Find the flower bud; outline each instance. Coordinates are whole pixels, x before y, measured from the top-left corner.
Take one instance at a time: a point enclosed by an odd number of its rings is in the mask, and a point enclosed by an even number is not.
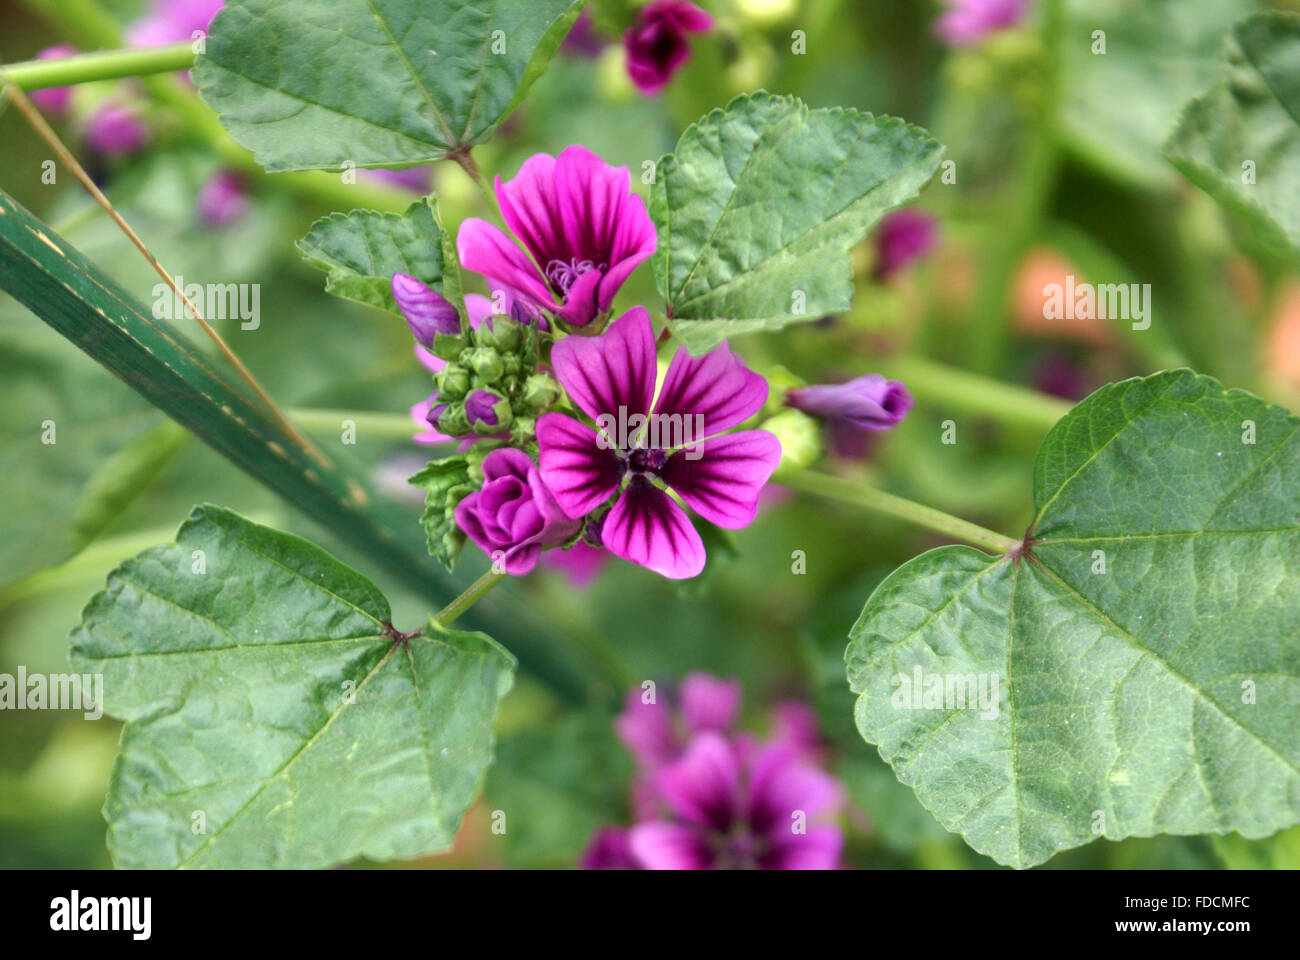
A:
[[[440,395],[450,401],[456,401],[463,400],[470,388],[470,376],[468,371],[459,364],[453,362],[447,364],[442,371],[435,376]]]
[[[551,376],[541,373],[537,373],[530,376],[525,380],[521,393],[520,405],[522,409],[530,413],[538,414],[547,410],[558,400],[559,394],[558,386]]]
[[[476,347],[469,351],[468,363],[470,367],[484,383],[497,383],[504,374],[504,367],[501,356],[493,347]]]
[[[498,432],[510,424],[512,419],[511,405],[507,399],[489,391],[480,389],[470,394],[464,405],[465,414],[470,426],[475,432],[485,434]]]
[[[413,276],[396,272],[391,281],[392,293],[416,340],[426,347],[433,347],[437,335],[459,336],[461,332],[460,318],[455,306],[438,293]]]

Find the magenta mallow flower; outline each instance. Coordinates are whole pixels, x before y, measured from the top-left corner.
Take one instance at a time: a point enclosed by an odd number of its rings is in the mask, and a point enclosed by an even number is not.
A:
[[[679,758],[690,737],[705,731],[728,732],[739,714],[742,691],[739,681],[732,679],[720,679],[698,671],[684,678],[676,691],[676,711],[671,701],[659,695],[650,703],[645,702],[641,689],[634,689],[627,694],[623,711],[615,719],[615,730],[643,770],[652,770]]]
[[[844,803],[843,789],[835,778],[802,759],[796,751],[782,744],[757,745],[708,731],[695,736],[681,758],[659,769],[652,783],[666,810],[665,817],[633,825],[627,834],[627,846],[633,860],[645,869],[833,869],[838,865],[843,843],[841,830],[829,821]]]
[[[914,400],[904,384],[898,381],[889,380],[880,374],[867,374],[842,384],[805,386],[788,390],[785,403],[808,414],[828,419],[837,424],[875,432],[885,431],[897,425],[912,407]]]
[[[195,32],[207,32],[210,22],[223,5],[223,0],[153,0],[148,6],[148,13],[129,27],[127,31],[127,41],[130,46],[143,47],[162,45],[191,40]]]
[[[600,528],[601,543],[614,554],[673,579],[693,577],[702,571],[706,557],[701,537],[683,509],[663,488],[672,488],[685,504],[708,521],[729,529],[744,527],[754,519],[760,490],[780,462],[781,444],[770,432],[751,430],[715,436],[756,414],[769,393],[765,378],[748,370],[724,343],[703,357],[694,358],[682,347],[672,359],[656,400],[656,341],[647,311],[635,306],[598,337],[568,336],[553,346],[551,360],[554,373],[574,404],[601,426],[600,432],[564,413],[548,413],[538,419],[539,464],[546,483],[568,516],[580,519],[616,497]]]
[[[633,270],[656,250],[656,232],[641,198],[631,193],[627,167],[613,168],[582,146],[572,145],[555,157],[540,153],[529,158],[512,181],[496,180],[496,195],[505,223],[527,250],[527,254],[496,226],[475,217],[463,220],[458,233],[458,250],[463,267],[487,277],[494,287],[508,287],[517,296],[579,328],[609,310],[616,293]]]
[[[590,7],[583,9],[561,45],[561,52],[572,56],[590,58],[597,56],[605,46],[605,41],[595,29],[592,20]]]
[[[565,575],[570,585],[576,588],[583,588],[589,586],[609,559],[609,552],[601,548],[592,546],[581,540],[565,550],[553,550],[545,552],[542,557],[542,564]]]
[[[429,191],[432,168],[428,164],[400,169],[390,169],[384,168],[366,169],[360,170],[361,176],[403,189],[423,194]]]
[[[145,145],[148,137],[148,129],[132,107],[112,101],[105,101],[98,106],[85,122],[85,137],[87,145],[96,152],[109,156],[122,156],[137,152]]]
[[[544,547],[559,545],[574,537],[582,523],[566,516],[545,486],[535,464],[525,452],[512,448],[501,448],[488,453],[482,464],[484,479],[482,488],[462,499],[455,509],[455,522],[496,564],[499,560],[507,573],[518,576],[532,572]]]
[[[32,103],[45,112],[57,117],[65,116],[70,106],[73,90],[69,85],[29,91],[28,96]],[[78,52],[76,48],[65,44],[60,44],[43,49],[37,54],[35,59],[58,59],[74,55]]]
[[[461,331],[459,314],[455,306],[440,294],[415,277],[402,273],[394,273],[391,282],[391,288],[394,299],[407,322],[416,341],[427,347],[432,347],[436,334],[458,335]]]
[[[937,236],[937,221],[929,215],[915,209],[902,209],[886,214],[876,231],[876,276],[881,279],[888,278],[927,254],[934,246]]]
[[[692,55],[687,34],[707,32],[715,22],[710,14],[687,0],[656,0],[640,10],[634,25],[624,33],[623,40],[628,74],[640,91],[647,95],[657,94]]]
[[[600,828],[593,837],[585,851],[581,854],[578,865],[581,869],[596,870],[616,870],[637,869],[639,865],[632,857],[628,842],[629,831],[626,827],[616,826]]]
[[[935,22],[935,33],[949,46],[965,46],[977,43],[992,33],[1017,25],[1027,13],[1031,0],[949,0],[948,8]]]
[[[208,225],[219,227],[228,225],[239,219],[248,209],[249,199],[247,190],[241,177],[234,172],[222,170],[211,175],[200,188],[196,203],[196,207],[199,218]]]

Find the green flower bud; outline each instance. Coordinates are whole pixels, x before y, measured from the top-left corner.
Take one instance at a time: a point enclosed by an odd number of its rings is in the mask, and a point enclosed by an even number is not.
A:
[[[493,347],[474,347],[470,352],[468,366],[486,383],[497,383],[503,375],[504,369],[501,356]]]
[[[464,399],[470,388],[470,374],[465,368],[454,362],[449,362],[445,368],[434,377],[441,398],[446,402],[450,403]]]
[[[799,410],[787,409],[763,422],[760,428],[774,434],[781,443],[781,468],[807,468],[820,457],[822,448],[819,421]]]
[[[432,353],[441,359],[450,361],[457,359],[466,346],[466,341],[464,335],[454,335],[439,333],[434,336],[432,347]]]
[[[522,410],[532,414],[537,414],[547,410],[559,399],[559,387],[550,375],[536,372],[525,380],[521,391],[519,405]]]

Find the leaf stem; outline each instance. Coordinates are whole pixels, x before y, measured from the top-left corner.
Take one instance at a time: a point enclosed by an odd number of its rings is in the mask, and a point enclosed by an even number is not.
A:
[[[195,55],[190,41],[154,47],[120,49],[81,54],[55,59],[34,60],[13,64],[3,69],[4,78],[25,91],[183,70],[193,65]]]
[[[1018,541],[939,510],[847,479],[813,471],[777,472],[775,482],[798,491],[864,507],[1000,554],[1012,552],[1021,546]]]
[[[435,615],[434,619],[442,626],[447,626],[472,606],[483,596],[508,576],[491,569],[478,578],[473,583]]]

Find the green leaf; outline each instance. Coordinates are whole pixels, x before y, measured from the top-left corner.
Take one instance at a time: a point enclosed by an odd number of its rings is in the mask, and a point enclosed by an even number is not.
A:
[[[205,52],[191,73],[202,97],[220,116],[222,124],[268,171],[409,165],[462,152],[488,139],[545,67],[583,7],[583,0],[230,0],[213,21]]]
[[[886,211],[912,200],[937,169],[943,148],[924,131],[897,120],[843,108],[811,110],[796,98],[759,93],[738,97],[686,129],[673,154],[660,159],[648,207],[660,235],[650,268],[665,300],[671,329],[693,353],[706,352],[726,337],[813,319],[849,308],[853,291],[850,250]]]
[[[1268,838],[1259,840],[1249,840],[1235,833],[1212,837],[1211,841],[1215,853],[1227,869],[1282,869],[1293,870],[1300,869],[1300,827],[1293,827]]]
[[[438,559],[450,570],[455,567],[467,538],[455,521],[454,512],[457,503],[476,489],[470,480],[468,456],[455,455],[431,462],[408,481],[412,484],[426,491],[426,508],[420,520],[425,530],[430,554]]]
[[[1245,220],[1265,243],[1294,253],[1300,252],[1300,15],[1276,12],[1253,17],[1235,26],[1226,51],[1225,76],[1219,85],[1188,105],[1166,149],[1166,156],[1190,181]]]
[[[459,281],[453,263],[444,258],[444,235],[435,197],[430,196],[415,202],[402,214],[363,210],[331,214],[316,221],[297,245],[308,262],[327,272],[326,291],[335,295],[400,314],[391,292],[391,277],[398,271],[415,277],[455,302],[459,296]]]
[[[1173,178],[1160,150],[1183,105],[1202,90],[1215,72],[1224,37],[1235,21],[1259,9],[1254,0],[1106,0],[1066,0],[1064,23],[1059,42],[1059,72],[1063,89],[1059,135],[1071,151],[1113,176],[1142,187],[1166,186]],[[1104,35],[1105,53],[1094,53],[1100,33]]]
[[[306,540],[257,525],[219,507],[197,507],[170,545],[153,548],[126,562],[109,576],[107,589],[91,600],[71,638],[74,669],[102,675],[106,712],[126,721],[105,807],[111,852],[118,867],[320,868],[362,857],[385,860],[446,850],[491,758],[495,710],[512,683],[514,659],[485,635],[430,627],[400,643],[391,625],[389,605],[375,585]]]
[[[1214,379],[1181,370],[1109,385],[1085,400],[1051,430],[1036,459],[1031,551],[1022,557],[993,557],[969,547],[949,546],[923,554],[896,570],[873,592],[851,634],[846,660],[859,730],[940,822],[1001,863],[1025,868],[1097,837],[1237,832],[1259,838],[1300,820],[1300,544],[1300,420],[1240,390],[1225,390]],[[957,679],[999,684],[1000,700],[985,697],[983,709],[960,708]],[[918,669],[924,694],[938,678],[943,699],[908,701]]]

